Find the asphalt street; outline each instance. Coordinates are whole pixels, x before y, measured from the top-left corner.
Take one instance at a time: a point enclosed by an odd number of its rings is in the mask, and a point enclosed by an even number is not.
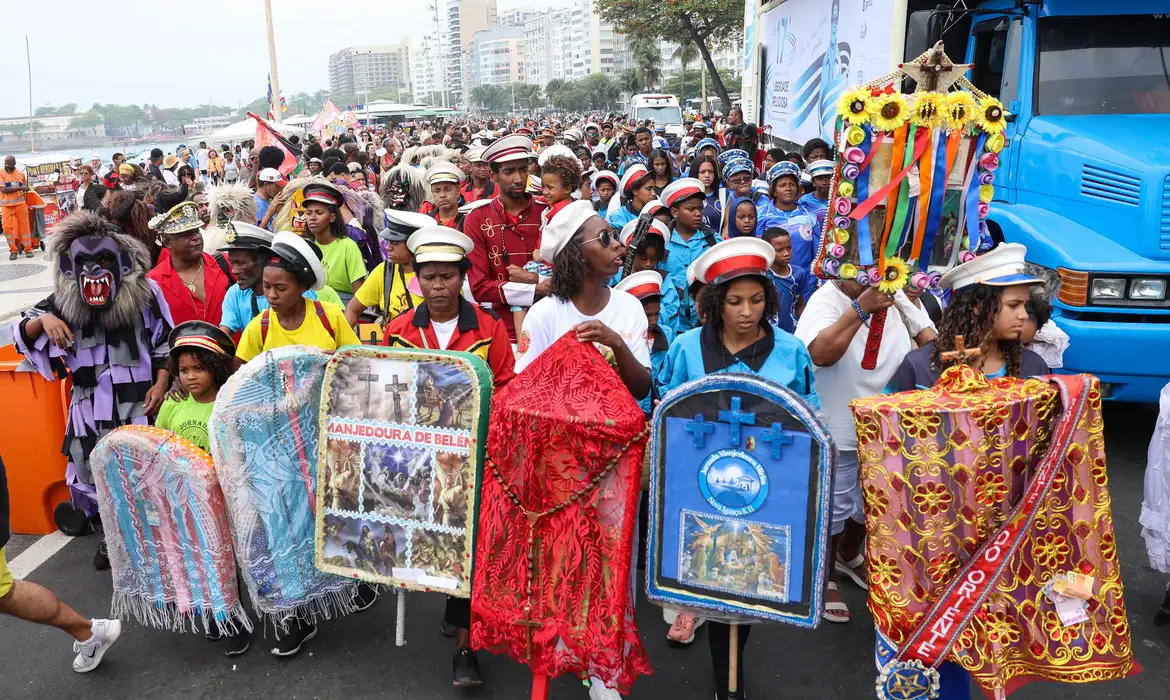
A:
[[[408,599],[407,646],[394,646],[394,596],[387,596],[368,612],[322,624],[318,635],[300,656],[288,660],[271,657],[264,639],[254,634],[252,649],[242,657],[228,658],[200,635],[161,632],[126,623],[122,637],[97,671],[83,676],[71,672],[71,640],[58,631],[0,616],[0,697],[5,700],[167,698],[190,700],[235,698],[381,700],[434,700],[464,696],[450,687],[452,642],[437,632],[443,609],[442,596],[413,594]],[[1019,700],[1158,699],[1166,698],[1170,680],[1170,626],[1158,629],[1150,623],[1168,577],[1149,570],[1138,521],[1147,448],[1155,416],[1154,407],[1107,406],[1106,415],[1109,474],[1115,524],[1134,648],[1144,672],[1119,682],[1082,686],[1035,683],[1011,695]],[[748,696],[754,699],[874,698],[873,627],[864,608],[864,592],[843,583],[843,592],[855,618],[849,625],[822,624],[815,632],[774,625],[756,627],[745,657]],[[628,698],[710,699],[714,695],[705,629],[691,648],[670,648],[665,641],[666,627],[657,608],[642,601],[638,610],[638,627],[652,660],[654,675],[638,680]],[[30,574],[29,579],[47,586],[87,616],[108,614],[110,593],[109,573],[96,573],[89,563],[97,542],[92,537],[75,540]],[[486,686],[468,697],[518,699],[527,697],[531,678],[525,668],[506,658],[480,654]],[[559,700],[585,700],[588,692],[574,679],[561,678],[554,682],[550,696]],[[26,548],[35,538],[17,537],[9,546],[11,558]]]

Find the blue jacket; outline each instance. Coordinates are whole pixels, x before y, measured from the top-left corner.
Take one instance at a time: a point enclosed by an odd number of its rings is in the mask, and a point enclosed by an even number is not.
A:
[[[766,337],[757,343],[772,341],[772,348],[763,359],[757,358],[758,370],[748,366],[754,351],[750,346],[730,358],[730,366],[723,366],[724,352],[713,350],[713,344],[721,344],[711,327],[695,328],[677,337],[669,349],[666,363],[658,377],[663,394],[688,382],[713,373],[725,371],[755,374],[769,381],[787,387],[803,397],[810,405],[819,410],[820,402],[814,387],[814,366],[805,345],[789,333],[769,325],[771,338]]]
[[[669,349],[676,337],[675,331],[661,324],[657,327],[662,336],[654,335],[650,338],[651,348],[651,378],[653,387],[650,393],[638,402],[646,416],[651,415],[653,408],[653,399],[660,399],[664,392],[660,380],[660,376],[667,359]]]
[[[606,220],[615,231],[620,232],[625,225],[638,217],[638,213],[632,212],[627,205],[623,205],[613,212],[606,216]]]
[[[781,329],[790,333],[794,333],[798,317],[796,310],[798,297],[806,303],[816,289],[816,280],[806,269],[790,264],[790,275],[782,278],[771,269],[767,270],[767,276],[777,288],[780,305],[780,310],[774,324]]]

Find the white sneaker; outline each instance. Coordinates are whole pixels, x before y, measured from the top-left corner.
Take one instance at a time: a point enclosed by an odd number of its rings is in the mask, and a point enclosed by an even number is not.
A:
[[[617,691],[606,686],[603,681],[595,677],[590,677],[589,696],[590,700],[622,700],[621,694]]]
[[[86,673],[95,669],[99,666],[105,653],[119,638],[121,631],[121,622],[117,620],[94,619],[91,626],[92,635],[90,639],[84,642],[74,642],[73,649],[77,654],[72,665],[75,672]]]

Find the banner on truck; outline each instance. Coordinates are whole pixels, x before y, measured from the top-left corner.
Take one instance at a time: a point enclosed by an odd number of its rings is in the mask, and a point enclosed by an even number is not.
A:
[[[891,53],[892,34],[901,34],[902,15],[895,11],[905,3],[898,0],[790,0],[761,15],[755,28],[759,43],[764,47],[760,72],[764,77],[762,105],[763,125],[770,126],[774,136],[797,143],[818,137],[830,140],[837,113],[836,102],[849,85],[863,83],[886,74],[893,68]],[[891,23],[899,25],[896,33]]]

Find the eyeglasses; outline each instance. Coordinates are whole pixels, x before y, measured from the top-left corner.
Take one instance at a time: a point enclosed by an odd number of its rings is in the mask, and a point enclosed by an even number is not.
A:
[[[606,248],[610,247],[615,240],[614,235],[608,230],[604,230],[599,236],[582,242],[582,246],[595,241],[600,241],[601,245]]]

